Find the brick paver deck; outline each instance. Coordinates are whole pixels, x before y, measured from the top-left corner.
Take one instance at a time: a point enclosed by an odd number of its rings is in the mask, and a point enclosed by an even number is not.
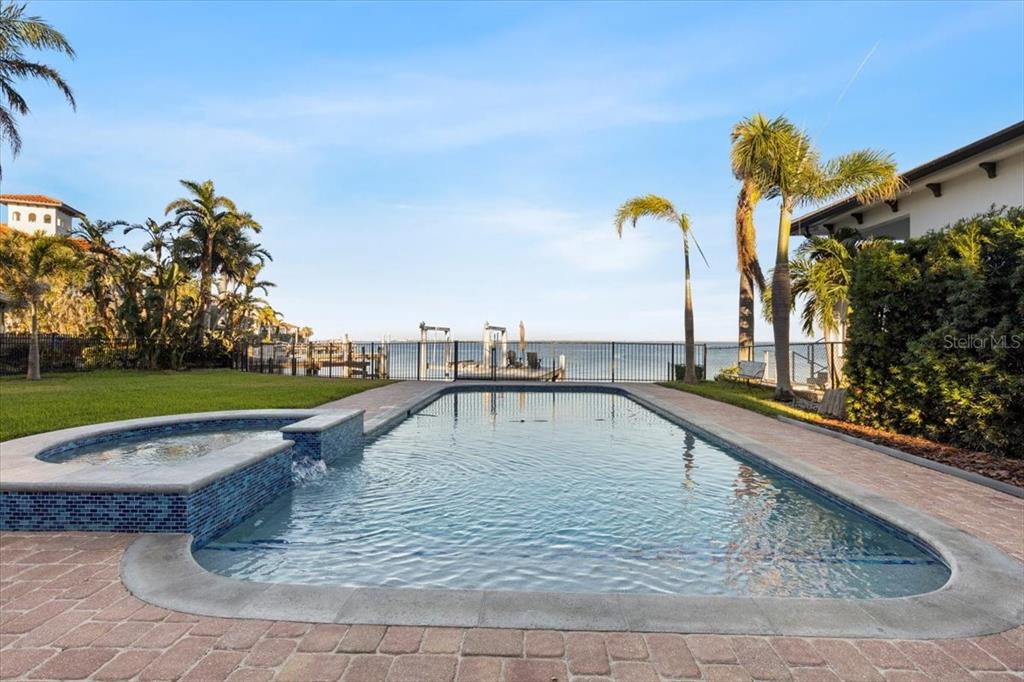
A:
[[[986,637],[935,641],[860,640],[818,638],[573,632],[331,625],[204,618],[150,606],[130,595],[118,579],[118,562],[132,535],[77,533],[0,533],[0,679],[188,680],[382,680],[386,681],[583,680],[772,680],[912,682],[932,680],[1024,680],[1024,627]],[[1017,558],[1024,559],[1024,501],[723,404],[657,387],[646,387],[649,397],[670,401],[846,477],[881,494],[931,514],[990,541]],[[383,405],[415,388],[408,386],[381,395]],[[1006,599],[1024,599],[1024,568],[1022,564],[1022,592]]]

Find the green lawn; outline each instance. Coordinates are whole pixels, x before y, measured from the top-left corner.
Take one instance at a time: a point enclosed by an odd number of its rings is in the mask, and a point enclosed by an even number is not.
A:
[[[0,440],[79,425],[139,417],[212,410],[266,408],[301,408],[310,407],[390,383],[382,380],[334,379],[254,374],[225,369],[178,372],[113,370],[44,375],[42,381],[30,382],[19,376],[0,378]]]
[[[751,410],[767,416],[783,416],[813,422],[821,422],[826,421],[815,412],[800,409],[772,400],[773,389],[761,386],[749,385],[737,382],[728,382],[715,381],[687,384],[680,382],[663,382],[664,386],[691,393]]]

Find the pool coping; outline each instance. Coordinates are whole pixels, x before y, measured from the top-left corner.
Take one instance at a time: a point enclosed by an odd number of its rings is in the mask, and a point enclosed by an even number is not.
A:
[[[1024,566],[998,549],[972,535],[728,429],[715,422],[689,414],[645,391],[643,385],[571,384],[520,384],[512,382],[463,382],[438,386],[397,406],[384,418],[367,425],[367,437],[384,432],[445,393],[480,390],[603,392],[624,395],[679,426],[721,442],[914,535],[943,559],[952,571],[948,583],[934,592],[906,597],[871,599],[747,597],[614,593],[577,593],[391,588],[367,588],[252,582],[217,575],[201,567],[192,556],[192,536],[185,534],[149,534],[141,536],[125,552],[120,567],[123,584],[138,598],[165,608],[208,616],[357,624],[588,630],[925,639],[977,636],[1005,631],[1024,623],[1024,606],[1006,597],[1019,591],[1024,575]]]
[[[68,428],[6,441],[0,447],[0,492],[140,493],[145,494],[187,494],[198,490],[234,472],[250,466],[293,446],[293,442],[287,439],[287,433],[310,430],[299,426],[305,421],[313,420],[313,429],[333,425],[361,415],[363,410],[314,409],[263,409],[216,411],[149,417]],[[51,462],[38,458],[41,454],[72,441],[139,429],[190,423],[236,419],[295,420],[282,428],[282,441],[245,441],[221,448],[184,464],[156,465],[144,467],[126,466],[113,462],[98,464],[81,463],[74,460]]]

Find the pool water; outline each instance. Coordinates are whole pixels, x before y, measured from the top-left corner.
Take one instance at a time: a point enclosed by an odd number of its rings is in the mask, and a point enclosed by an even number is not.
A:
[[[115,440],[79,446],[61,453],[48,461],[74,461],[95,465],[113,462],[120,465],[135,466],[168,465],[188,462],[214,451],[248,440],[282,440],[282,433],[276,429],[242,426],[209,429],[195,428],[165,435],[126,436]]]
[[[587,592],[654,592],[736,596],[892,597],[933,591],[946,583],[950,572],[942,562],[899,533],[835,503],[806,486],[697,437],[620,395],[578,392],[473,392],[448,394],[347,458],[308,480],[196,552],[197,561],[214,572],[250,580],[359,586]]]

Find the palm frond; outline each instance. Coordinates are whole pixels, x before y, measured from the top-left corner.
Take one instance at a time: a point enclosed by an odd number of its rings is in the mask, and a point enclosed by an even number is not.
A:
[[[807,199],[815,201],[828,200],[847,193],[854,193],[862,203],[869,204],[877,201],[894,199],[906,185],[902,177],[897,171],[896,163],[892,155],[869,149],[853,151],[828,161],[822,166],[821,181],[814,192],[809,193]]]
[[[615,215],[614,224],[617,235],[621,238],[623,231],[623,227],[628,221],[634,228],[640,219],[646,217],[664,220],[679,224],[680,216],[671,202],[663,197],[651,194],[647,194],[630,199],[620,206]]]

